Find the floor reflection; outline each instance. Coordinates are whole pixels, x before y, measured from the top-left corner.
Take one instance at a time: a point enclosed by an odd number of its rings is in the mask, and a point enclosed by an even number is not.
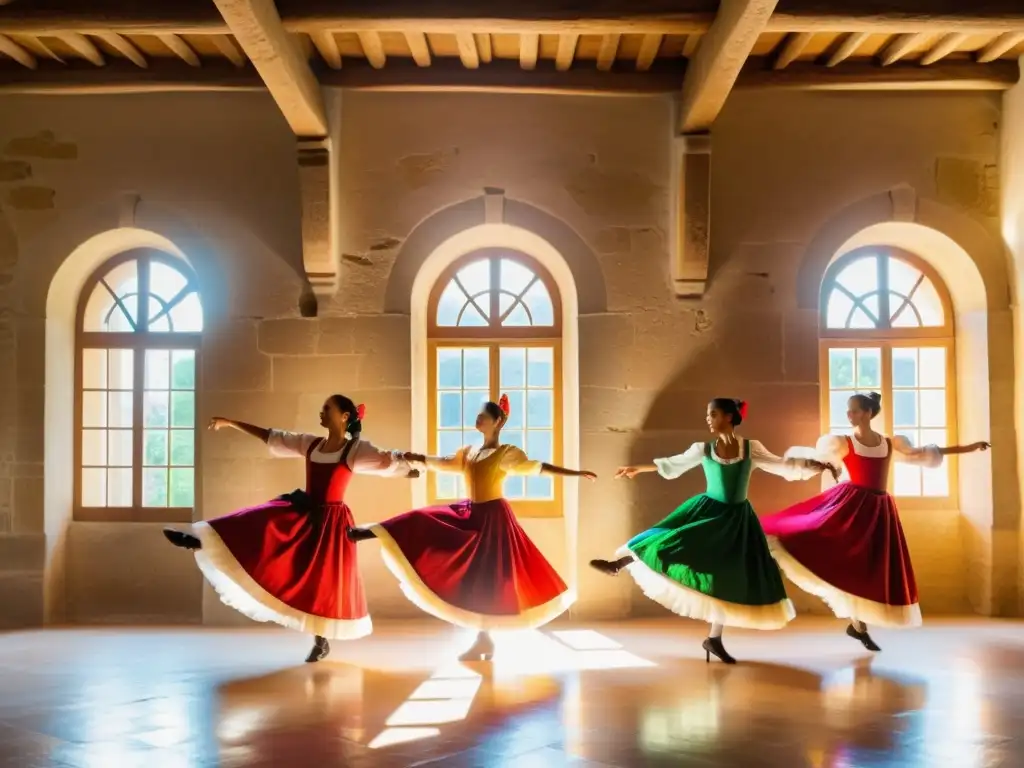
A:
[[[895,766],[955,766],[959,768],[1024,765],[1024,747],[1019,736],[1024,715],[1024,635],[1021,624],[979,621],[930,624],[920,631],[884,634],[884,653],[869,657],[829,622],[801,620],[783,633],[731,633],[730,648],[742,661],[736,667],[703,662],[699,625],[669,620],[513,634],[500,637],[494,665],[463,665],[453,660],[467,638],[437,624],[382,625],[370,640],[339,645],[328,663],[301,665],[304,637],[277,631],[156,630],[57,631],[0,635],[0,767],[125,768],[272,766],[444,766],[701,766],[848,768]]]

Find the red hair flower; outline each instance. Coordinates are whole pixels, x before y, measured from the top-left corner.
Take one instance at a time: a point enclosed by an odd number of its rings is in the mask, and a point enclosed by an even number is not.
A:
[[[748,410],[748,402],[741,400],[737,400],[737,406],[738,412],[741,418],[745,420],[747,418]]]
[[[506,418],[510,415],[510,404],[508,396],[506,394],[502,394],[499,399],[498,404],[501,411],[505,414]]]
[[[363,404],[358,404],[356,407],[356,412],[357,418],[361,421],[364,419],[366,411],[366,406]]]

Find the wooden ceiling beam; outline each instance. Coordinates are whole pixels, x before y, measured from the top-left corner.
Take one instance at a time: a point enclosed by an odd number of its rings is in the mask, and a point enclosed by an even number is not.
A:
[[[536,68],[539,54],[539,34],[532,33],[522,34],[520,41],[520,67],[524,70],[532,70]]]
[[[664,36],[660,34],[648,34],[643,37],[638,55],[636,61],[636,69],[640,71],[645,71],[649,69],[653,63],[660,49]]]
[[[24,67],[30,69],[36,69],[38,63],[35,56],[16,42],[5,35],[0,34],[0,53],[9,57]]]
[[[856,32],[847,34],[839,46],[829,57],[826,64],[827,67],[834,67],[849,58],[869,37],[869,33],[865,32]]]
[[[245,55],[241,52],[231,37],[225,34],[210,35],[210,40],[217,48],[219,52],[235,66],[240,68],[245,66],[247,62]]]
[[[342,66],[342,57],[336,40],[333,32],[320,30],[311,32],[310,37],[311,41],[319,54],[326,64],[333,69],[340,69]]]
[[[621,40],[621,34],[607,34],[603,36],[596,63],[598,71],[610,71],[613,67]]]
[[[133,43],[119,34],[112,32],[105,32],[98,35],[98,37],[116,50],[123,56],[139,67],[144,68],[148,67],[148,62],[145,57]]]
[[[484,33],[475,33],[475,37],[481,62],[486,63],[490,63],[493,59],[493,45],[490,32]]]
[[[568,71],[571,67],[575,58],[576,51],[580,35],[575,33],[567,33],[559,35],[556,52],[555,64],[557,71]]]
[[[380,69],[384,67],[386,63],[386,56],[382,40],[378,31],[374,30],[367,30],[358,33],[357,35],[367,61],[376,69]]]
[[[393,60],[384,70],[376,70],[361,60],[348,61],[342,70],[323,69],[319,72],[323,85],[382,91],[466,91],[616,95],[673,93],[679,91],[686,68],[685,59],[656,60],[648,72],[638,72],[629,67],[602,73],[593,68],[578,67],[566,72],[557,72],[550,62],[541,62],[536,71],[524,72],[515,61],[495,60],[491,66],[474,71],[467,70],[455,59],[443,59],[426,69],[408,60]],[[34,71],[8,61],[0,65],[0,93],[116,93],[266,90],[265,83],[254,69],[240,69],[223,60],[207,60],[199,70],[176,59],[152,60],[146,70],[118,58],[100,69],[76,59],[65,65],[40,59]],[[868,61],[831,68],[800,60],[780,71],[773,70],[771,58],[754,58],[744,67],[734,87],[742,89],[835,90],[877,91],[966,90],[1004,90],[1014,86],[1021,74],[1015,60],[980,64],[969,61],[941,61],[927,68],[904,62],[883,69]]]
[[[303,138],[322,138],[327,136],[328,126],[326,112],[320,86],[307,61],[282,25],[272,0],[213,0],[242,49],[253,64],[295,134]]]
[[[464,67],[468,69],[478,69],[480,65],[480,58],[475,37],[472,32],[456,32],[456,40],[459,57]]]
[[[882,66],[887,67],[899,61],[909,54],[912,50],[922,45],[930,35],[918,32],[897,35],[883,48],[879,55]]]
[[[785,39],[775,59],[773,67],[778,70],[784,69],[798,58],[810,42],[814,33],[790,33]]]
[[[419,67],[429,67],[431,64],[431,53],[428,41],[426,35],[421,32],[408,32],[404,35],[414,61]]]
[[[775,89],[833,91],[999,91],[1013,87],[1020,78],[1020,68],[1016,61],[1000,61],[982,65],[969,61],[941,61],[931,66],[923,67],[915,63],[899,63],[882,69],[870,62],[847,63],[837,67],[826,67],[810,62],[795,62],[783,71],[772,70],[769,60],[755,57],[746,64],[736,86],[741,89]]]
[[[949,33],[936,42],[935,45],[924,54],[920,61],[922,65],[926,66],[934,64],[954,52],[968,39],[969,35],[965,33]]]
[[[706,33],[715,17],[716,0],[606,0],[600,3],[584,4],[571,0],[447,0],[441,16],[435,4],[403,0],[278,0],[276,5],[286,30],[295,33],[325,30],[451,33],[459,31],[500,33],[661,34],[685,35]],[[1024,6],[1017,0],[973,0],[959,4],[905,0],[849,0],[840,11],[831,0],[782,0],[765,30],[772,32],[870,32],[895,34],[912,32],[997,34],[1024,29]],[[180,34],[223,34],[229,30],[209,0],[37,0],[13,4],[0,15],[0,33],[49,34],[59,31],[75,31],[87,34],[110,30],[122,34],[154,34],[165,31]],[[941,10],[929,10],[928,6],[942,5]]]
[[[54,35],[75,51],[81,57],[96,66],[102,66],[106,63],[103,55],[93,42],[82,34],[75,32],[62,32]]]
[[[689,65],[680,96],[677,130],[681,134],[703,133],[708,131],[722,108],[759,36],[764,30],[778,0],[721,0],[718,15]]]
[[[986,63],[994,61],[999,58],[1024,41],[1024,30],[1016,32],[1008,32],[1001,35],[989,44],[977,54],[976,59],[979,63]]]

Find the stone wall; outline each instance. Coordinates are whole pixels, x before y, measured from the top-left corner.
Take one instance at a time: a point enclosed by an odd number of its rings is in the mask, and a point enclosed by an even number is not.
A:
[[[345,94],[340,142],[342,289],[314,320],[299,317],[301,251],[294,141],[268,97],[252,95],[0,99],[0,338],[4,397],[0,420],[0,578],[19,588],[0,591],[0,615],[13,624],[36,624],[42,616],[43,531],[54,538],[43,514],[43,326],[47,288],[62,259],[90,235],[119,225],[125,191],[139,194],[133,223],[168,236],[190,256],[201,276],[207,323],[203,351],[200,418],[218,414],[281,427],[313,429],[322,398],[337,390],[368,403],[367,435],[383,447],[405,447],[410,441],[410,331],[408,315],[389,311],[388,297],[407,238],[423,220],[490,187],[562,221],[579,235],[602,271],[605,296],[580,295],[581,462],[604,478],[580,488],[579,561],[608,554],[634,531],[657,520],[701,485],[701,480],[612,482],[615,466],[681,450],[702,436],[703,405],[713,395],[743,396],[752,404],[747,432],[777,451],[814,440],[819,430],[816,315],[798,302],[798,273],[808,245],[828,219],[855,201],[906,184],[996,232],[999,98],[985,94],[856,95],[738,93],[731,99],[715,131],[713,150],[712,278],[704,300],[679,302],[671,294],[669,275],[671,104],[667,99],[597,99],[483,95]],[[202,584],[190,558],[164,544],[156,522],[147,525],[71,524],[63,557],[69,621],[239,621]],[[268,458],[261,446],[236,433],[203,438],[201,517],[214,516],[301,484],[300,463]],[[971,608],[961,571],[968,565],[958,512],[904,514],[926,612],[959,612]],[[577,563],[579,598],[573,614],[585,618],[660,613],[625,579],[607,580]],[[401,511],[411,503],[411,485],[405,481],[361,479],[353,483],[351,503],[361,521]],[[414,615],[373,551],[361,561],[374,615]],[[753,481],[752,501],[764,512],[815,492],[814,483],[788,484],[764,474]],[[564,537],[550,521],[529,520],[526,527],[560,568],[567,568]],[[799,607],[819,611],[822,606],[792,590]],[[1015,469],[996,480],[1016,487]],[[45,440],[71,438],[56,426]]]

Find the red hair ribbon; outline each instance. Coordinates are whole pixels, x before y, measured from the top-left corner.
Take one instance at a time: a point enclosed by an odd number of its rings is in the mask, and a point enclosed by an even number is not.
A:
[[[737,407],[740,417],[745,420],[747,418],[748,410],[748,402],[741,400],[737,400]]]
[[[506,394],[502,394],[499,399],[498,404],[499,408],[505,415],[507,418],[510,414],[510,404],[508,396]]]
[[[356,407],[356,412],[357,418],[361,421],[365,416],[366,410],[366,406],[363,404],[358,404]]]

